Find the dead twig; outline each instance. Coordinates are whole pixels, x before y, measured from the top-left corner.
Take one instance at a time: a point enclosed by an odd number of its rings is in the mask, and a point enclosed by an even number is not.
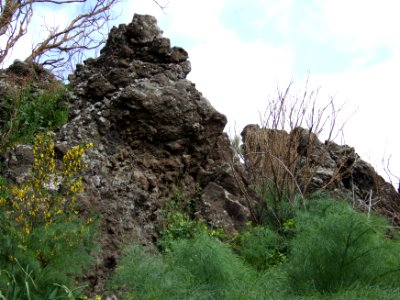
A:
[[[2,43],[0,47],[0,64],[3,64],[10,53],[24,35],[28,32],[28,28],[33,16],[37,14],[42,5],[75,5],[80,4],[79,13],[63,27],[59,25],[53,25],[45,24],[44,29],[46,33],[44,39],[35,43],[32,47],[31,54],[24,60],[27,62],[35,62],[43,65],[52,70],[71,71],[76,63],[82,60],[87,50],[96,49],[105,42],[108,32],[107,24],[113,19],[111,12],[114,6],[120,0],[99,0],[95,1],[83,0],[9,0],[0,2],[0,36]]]

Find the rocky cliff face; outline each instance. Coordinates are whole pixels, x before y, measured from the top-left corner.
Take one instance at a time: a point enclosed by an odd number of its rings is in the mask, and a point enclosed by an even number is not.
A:
[[[237,230],[250,217],[241,191],[247,188],[240,165],[231,164],[233,156],[227,135],[223,133],[226,117],[214,109],[208,101],[186,77],[191,68],[187,52],[181,48],[170,46],[170,41],[162,35],[154,17],[135,15],[131,24],[120,26],[111,30],[108,41],[98,58],[87,60],[84,65],[78,65],[75,74],[69,77],[72,86],[70,122],[60,129],[56,149],[61,155],[71,145],[90,141],[94,143],[94,149],[88,153],[87,161],[88,165],[87,172],[84,176],[85,192],[80,198],[83,211],[95,211],[101,215],[101,237],[102,253],[97,266],[89,275],[95,290],[100,289],[108,272],[118,263],[120,247],[137,239],[145,244],[153,242],[158,238],[158,227],[161,221],[160,209],[178,190],[193,209],[194,215],[205,220],[211,226],[223,228],[229,232]],[[6,175],[16,180],[21,179],[29,168],[32,157],[28,146],[20,146],[6,154],[5,163],[7,167]],[[236,171],[232,172],[232,165]]]
[[[95,146],[87,155],[88,168],[84,176],[85,191],[81,196],[82,211],[95,211],[101,215],[101,237],[102,252],[95,269],[88,274],[95,291],[101,289],[108,272],[116,266],[123,245],[135,240],[144,243],[151,243],[158,239],[158,227],[162,218],[160,211],[164,203],[173,197],[178,189],[193,209],[193,215],[203,219],[211,226],[234,232],[252,217],[250,209],[258,200],[251,188],[244,167],[234,156],[228,137],[223,131],[227,118],[217,111],[186,77],[191,68],[187,52],[180,47],[171,47],[169,39],[163,37],[154,17],[135,15],[132,23],[111,29],[108,41],[98,58],[88,60],[82,65],[77,66],[75,74],[70,76],[71,88],[71,120],[58,131],[56,149],[60,156],[66,151],[68,145],[75,145],[84,142],[93,142]],[[350,188],[343,178],[335,183],[334,189],[346,194],[355,192],[357,199],[364,202],[370,189],[383,191],[384,199],[378,205],[396,215],[400,207],[388,205],[399,197],[372,169],[369,165],[359,159],[353,150],[351,156],[358,161],[351,170],[354,182]],[[3,175],[17,181],[24,177],[32,164],[31,147],[21,145],[5,153]],[[342,154],[341,146],[336,146],[326,162],[331,168]]]

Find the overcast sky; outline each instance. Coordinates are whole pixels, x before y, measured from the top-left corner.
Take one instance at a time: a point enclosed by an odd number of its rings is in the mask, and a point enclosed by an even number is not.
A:
[[[400,67],[400,0],[250,0],[159,0],[159,4],[167,4],[163,11],[151,0],[125,0],[115,9],[119,16],[115,23],[130,23],[134,13],[144,13],[156,16],[160,27],[175,46],[180,46],[187,50],[192,64],[192,71],[188,77],[214,106],[228,117],[228,130],[236,126],[238,134],[247,123],[258,123],[260,114],[264,111],[270,99],[276,96],[277,86],[284,90],[293,78],[296,89],[301,90],[308,75],[311,88],[321,87],[318,101],[322,103],[333,96],[338,106],[345,102],[344,119],[355,113],[348,122],[344,130],[345,143],[354,147],[364,160],[368,161],[386,177],[382,169],[382,160],[391,157],[390,169],[395,175],[400,176],[400,140],[397,133],[400,122]],[[46,12],[45,19],[57,22],[69,13]],[[397,185],[397,179],[393,178],[393,183]]]

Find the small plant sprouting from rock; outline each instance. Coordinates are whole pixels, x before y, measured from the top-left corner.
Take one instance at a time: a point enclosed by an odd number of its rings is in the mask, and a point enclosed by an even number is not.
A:
[[[223,239],[225,235],[224,231],[219,228],[210,228],[204,220],[193,218],[192,213],[191,201],[186,200],[182,191],[175,189],[175,196],[167,201],[163,208],[163,223],[160,230],[161,239],[159,241],[159,245],[163,250],[170,251],[171,242],[182,239],[190,239],[202,233],[204,233],[211,237]]]
[[[0,149],[16,143],[32,143],[35,137],[35,133],[40,129],[52,130],[66,123],[68,119],[68,109],[65,100],[67,89],[57,84],[45,91],[41,91],[37,93],[33,93],[29,84],[25,86],[9,88],[0,106]]]

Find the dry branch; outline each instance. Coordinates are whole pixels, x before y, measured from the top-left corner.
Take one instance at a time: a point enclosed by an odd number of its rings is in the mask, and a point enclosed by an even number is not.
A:
[[[99,48],[106,40],[108,32],[108,26],[113,17],[111,13],[113,8],[121,0],[11,0],[0,1],[0,66],[2,66],[13,50],[21,39],[28,31],[28,27],[31,23],[32,19],[44,5],[62,6],[71,5],[79,5],[76,9],[79,13],[63,27],[56,25],[44,24],[44,39],[33,42],[31,54],[24,60],[27,62],[34,62],[39,63],[47,67],[48,69],[62,73],[73,70],[75,65],[83,60],[87,51]],[[163,5],[158,1],[154,0],[152,1],[163,10],[167,4]]]
[[[294,199],[302,198],[317,188],[328,188],[341,180],[343,176],[351,176],[348,172],[352,169],[355,163],[352,159],[353,149],[346,150],[340,158],[334,159],[329,154],[335,144],[330,142],[343,132],[343,124],[337,124],[338,116],[344,106],[336,107],[333,98],[330,98],[327,104],[318,107],[317,102],[319,90],[309,90],[307,82],[304,92],[293,96],[291,90],[293,82],[283,91],[278,90],[277,97],[270,102],[262,119],[262,126],[250,125],[245,128],[242,134],[243,138],[243,159],[252,181],[260,195],[269,200],[259,205],[281,224],[287,216],[286,211],[281,211],[283,207],[289,208],[302,203],[295,203]],[[320,142],[319,137],[322,133],[326,139],[325,145]],[[319,183],[319,173],[324,175],[326,171],[326,177]]]
[[[111,14],[111,10],[118,0],[100,0],[96,1],[84,0],[5,0],[0,2],[0,36],[2,44],[0,51],[0,64],[4,63],[10,52],[27,32],[28,28],[33,16],[40,8],[43,4],[54,5],[66,5],[81,4],[80,9],[81,13],[74,17],[65,27],[45,25],[45,38],[41,41],[37,41],[32,47],[32,53],[24,60],[27,62],[35,62],[46,66],[50,69],[54,70],[58,69],[63,71],[71,69],[73,65],[81,60],[86,50],[95,49],[105,42],[107,32],[104,30],[112,18]]]

